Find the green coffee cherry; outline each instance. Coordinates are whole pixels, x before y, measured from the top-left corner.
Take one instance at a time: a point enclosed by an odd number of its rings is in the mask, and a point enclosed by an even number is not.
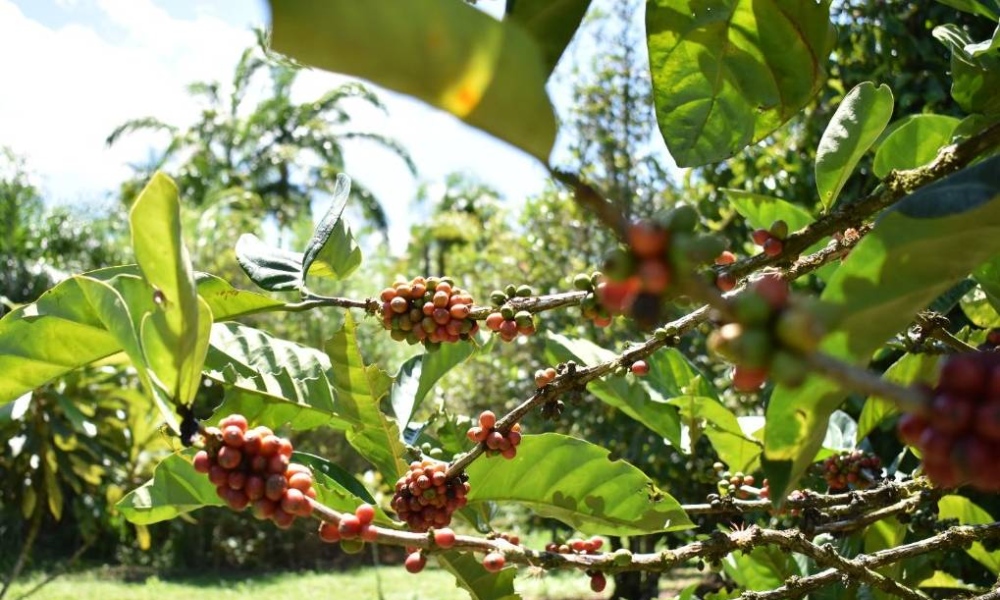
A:
[[[573,282],[574,288],[581,291],[588,291],[593,289],[593,285],[591,281],[591,277],[585,274],[579,274],[575,276]]]
[[[514,319],[518,327],[527,327],[533,325],[533,317],[531,313],[523,310],[518,312],[514,315]]]
[[[770,234],[780,240],[783,240],[787,238],[789,231],[789,225],[783,220],[780,219],[773,222],[769,229]]]
[[[497,306],[501,306],[507,301],[508,297],[504,291],[500,290],[493,290],[490,295],[490,300],[493,305]]]
[[[504,319],[505,320],[510,320],[514,319],[515,311],[512,305],[508,304],[503,304],[500,309],[500,312]]]
[[[517,289],[514,285],[510,284],[505,287],[505,292],[507,297],[510,298],[514,297],[516,295],[516,291]]]
[[[687,205],[679,205],[670,211],[666,216],[663,223],[665,227],[675,232],[693,232],[698,223],[698,214],[694,207]]]
[[[515,295],[519,297],[529,297],[533,295],[533,289],[528,285],[522,285],[517,287],[515,291]]]

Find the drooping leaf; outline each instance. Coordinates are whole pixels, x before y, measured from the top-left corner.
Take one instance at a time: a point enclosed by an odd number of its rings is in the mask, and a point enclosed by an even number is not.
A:
[[[991,158],[915,192],[881,217],[871,232],[859,243],[829,281],[820,299],[840,308],[844,316],[837,329],[823,339],[821,350],[842,359],[865,363],[877,348],[910,323],[916,313],[1000,251],[1000,185],[995,173],[1000,166],[1000,158]],[[822,443],[829,415],[838,407],[845,394],[835,383],[818,376],[810,376],[804,384],[794,389],[778,385],[767,408],[764,466],[776,497],[783,497],[810,463]]]
[[[795,0],[720,0],[712,3],[699,0],[652,0],[646,3],[646,29],[657,121],[670,153],[680,167],[697,166],[726,159],[746,146],[767,136],[800,110],[813,97],[826,77],[827,58],[836,36],[829,19],[829,2],[799,2]]]
[[[578,29],[589,6],[591,0],[506,0],[506,19],[523,27],[527,30],[542,49],[547,74],[551,74],[567,46]]]
[[[346,223],[341,217],[350,194],[351,179],[341,172],[337,177],[333,193],[332,206],[316,227],[314,234],[305,250],[302,262],[301,280],[305,282],[307,275],[311,275],[336,279],[346,279],[361,263],[362,257],[360,248],[354,239]]]
[[[130,522],[143,525],[171,519],[205,506],[223,506],[223,502],[216,494],[215,487],[206,476],[195,471],[191,461],[196,450],[192,448],[169,455],[155,467],[153,478],[127,494],[115,506]]]
[[[678,502],[655,485],[642,471],[622,460],[610,461],[608,450],[585,441],[555,433],[524,436],[516,457],[511,460],[480,458],[468,467],[471,489],[468,499],[470,504],[489,501],[522,503],[539,515],[557,519],[586,534],[631,535],[685,529],[692,526]]]
[[[621,377],[609,376],[587,383],[587,389],[603,402],[619,410],[668,440],[676,447],[680,447],[680,422],[676,409],[666,403],[662,394],[650,394],[651,388],[639,382]],[[549,334],[546,341],[546,354],[552,364],[574,359],[580,365],[595,365],[613,358],[615,354],[585,339],[571,339],[558,334]],[[659,353],[649,359],[651,374],[659,381],[668,381],[670,370],[659,364]],[[673,390],[668,390],[666,382],[658,386],[668,398],[682,393],[680,388],[691,384],[696,377],[693,373],[688,380],[673,383]],[[664,355],[669,354],[668,350],[661,350]],[[682,363],[687,361],[680,356]],[[670,359],[662,359],[668,363]]]
[[[397,422],[400,426],[405,428],[436,382],[454,367],[464,362],[476,353],[476,347],[472,344],[444,344],[435,352],[417,355],[404,362],[394,379],[390,393],[390,400]]]
[[[890,120],[893,108],[893,96],[889,87],[883,84],[877,87],[871,82],[864,82],[854,87],[845,97],[837,109],[822,136],[816,154],[815,175],[820,201],[825,209],[831,207],[861,158],[878,138]]]
[[[143,353],[148,366],[174,403],[186,405],[192,401],[200,383],[200,375],[212,319],[211,310],[199,302],[191,261],[181,235],[180,210],[177,187],[171,179],[162,173],[156,173],[133,204],[129,217],[134,252],[144,278],[154,289],[156,309],[143,317],[140,333]]]
[[[295,291],[302,287],[302,254],[270,246],[253,234],[243,233],[238,240],[235,249],[237,262],[251,280],[263,289],[270,291]]]
[[[379,400],[388,389],[388,377],[376,368],[365,367],[356,339],[356,326],[350,313],[345,313],[343,328],[332,336],[325,347],[332,364],[332,380],[339,414],[356,424],[348,432],[347,437],[350,444],[377,468],[386,482],[395,482],[408,466],[404,458],[405,451],[397,424],[379,410]]]
[[[518,600],[522,597],[517,593],[512,585],[517,573],[517,568],[506,568],[496,573],[491,573],[484,568],[481,561],[471,552],[461,552],[452,550],[435,555],[440,565],[454,576],[456,580],[456,586],[466,590],[473,600]]]
[[[936,376],[936,368],[940,356],[926,353],[908,353],[895,362],[885,372],[882,378],[900,385],[909,385],[919,383],[932,383]],[[891,401],[874,396],[870,396],[866,401],[858,420],[858,439],[862,439],[881,423],[899,412],[895,405]]]
[[[993,523],[995,519],[990,514],[966,497],[955,495],[949,495],[941,498],[938,502],[938,520],[945,520],[955,519],[962,525],[976,525]],[[1000,574],[1000,551],[987,551],[981,542],[975,542],[966,549],[967,554],[987,568],[994,575]]]
[[[809,225],[814,219],[810,213],[801,207],[778,198],[735,189],[722,189],[738,213],[746,219],[749,226],[754,229],[767,229],[777,220],[785,220],[791,233]]]
[[[681,396],[670,399],[670,404],[677,406],[690,432],[700,432],[706,435],[722,461],[731,471],[754,472],[763,447],[761,442],[747,435],[736,416],[718,400],[702,396]],[[695,439],[690,443],[693,448]]]
[[[514,145],[545,162],[555,141],[556,120],[544,86],[548,75],[541,49],[522,27],[502,22],[464,3],[433,0],[414,0],[403,3],[359,3],[352,0],[335,0],[313,3],[271,1],[272,42],[274,49],[308,65],[363,78],[390,89],[416,97]]]
[[[116,289],[126,305],[135,307],[138,314],[154,310],[153,291],[142,279],[136,264],[97,270],[69,278],[43,294],[36,302],[19,307],[0,319],[0,368],[5,375],[0,381],[0,405],[16,398],[55,378],[85,365],[122,351],[125,345],[119,338],[132,339],[131,331],[141,324],[135,319],[131,328],[125,322],[116,331],[109,331],[97,310],[89,301],[80,284],[84,279],[107,283]],[[200,293],[204,291],[206,301],[217,321],[271,309],[282,304],[254,293],[235,289],[214,276],[200,274],[197,278]],[[129,356],[134,360],[144,360],[139,345],[129,341]],[[117,320],[127,315],[132,319],[130,309],[120,313],[113,310],[108,316]],[[139,376],[146,376],[143,368]]]
[[[919,114],[904,117],[890,127],[877,147],[873,164],[873,171],[877,177],[883,178],[892,170],[912,169],[925,165],[935,158],[939,149],[949,143],[953,133],[960,122],[957,118],[941,115]]]

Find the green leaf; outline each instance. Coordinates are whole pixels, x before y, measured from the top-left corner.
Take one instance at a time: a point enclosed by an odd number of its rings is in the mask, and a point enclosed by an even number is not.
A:
[[[996,0],[989,0],[985,2],[980,0],[936,0],[940,3],[969,13],[984,17],[992,21],[996,21],[1000,16],[1000,3]]]
[[[893,108],[893,96],[889,87],[883,84],[877,87],[871,82],[864,82],[854,87],[844,98],[821,137],[816,155],[815,174],[820,200],[824,208],[830,209],[861,158],[878,138],[890,120]]]
[[[1000,88],[1000,56],[995,52],[982,52],[992,46],[992,40],[983,44],[976,44],[965,30],[954,24],[936,26],[932,33],[935,38],[951,48],[952,52],[951,63],[952,86],[951,95],[961,108],[968,113],[981,113],[988,116],[1000,114],[1000,96],[995,91]]]
[[[437,351],[413,356],[402,364],[394,379],[390,393],[390,400],[397,423],[402,427],[406,427],[436,382],[454,367],[464,362],[476,353],[476,347],[472,344],[444,344]]]
[[[859,243],[829,281],[820,299],[839,308],[843,316],[837,329],[826,336],[820,347],[825,353],[847,360],[865,363],[876,349],[909,324],[915,314],[968,275],[973,268],[1000,253],[1000,199],[1000,181],[994,175],[1000,167],[1000,158],[991,158],[917,191],[881,217],[871,232]],[[813,375],[797,388],[777,386],[767,408],[764,466],[776,497],[783,497],[807,467],[821,445],[829,415],[839,406],[845,394],[834,382]]]
[[[294,291],[300,289],[302,285],[302,254],[269,246],[253,234],[245,233],[238,239],[235,249],[237,262],[251,280],[263,289],[271,291]]]
[[[763,139],[803,108],[816,93],[825,79],[827,58],[837,35],[829,21],[829,2],[800,2],[796,0],[649,0],[646,5],[646,32],[658,125],[672,157],[680,167],[698,166],[728,158],[747,145]]]
[[[722,563],[723,570],[738,584],[739,588],[754,591],[764,591],[780,587],[788,578],[802,575],[791,554],[777,547],[758,547],[748,553],[740,552],[733,552],[726,556]]]
[[[985,294],[988,301],[997,312],[1000,312],[1000,255],[986,262],[973,271],[973,276],[975,280],[980,286]]]
[[[974,592],[978,589],[976,586],[966,583],[943,571],[938,570],[928,577],[917,583],[917,587],[923,589],[937,588],[940,589],[959,589]]]
[[[621,411],[666,439],[676,447],[680,447],[680,421],[677,411],[665,401],[664,397],[650,386],[624,377],[608,376],[587,383],[587,389],[603,402]],[[595,365],[613,358],[615,354],[585,339],[571,339],[561,335],[549,333],[546,340],[546,355],[552,364],[573,360],[582,365]],[[681,387],[691,384],[695,378],[693,370],[689,380],[674,382],[672,390],[668,388],[670,358],[659,358],[659,353],[649,359],[651,373],[658,383],[657,387],[669,396],[682,394]],[[659,351],[665,356],[678,351],[670,349]],[[681,355],[680,360],[686,364],[686,360]]]
[[[468,498],[470,504],[489,501],[522,503],[539,515],[557,519],[586,534],[631,535],[686,529],[692,526],[683,510],[674,498],[658,488],[642,471],[622,460],[610,460],[609,450],[585,441],[554,433],[524,436],[516,457],[511,460],[483,458],[472,463],[467,470],[472,488]]]
[[[91,281],[105,282],[118,289],[123,305],[136,307],[139,314],[154,310],[153,291],[141,278],[137,266],[129,265],[97,270],[65,280],[43,294],[36,302],[19,307],[0,319],[0,368],[5,375],[0,381],[0,405],[19,397],[55,378],[85,365],[112,355],[127,347],[133,361],[144,361],[134,330],[139,324],[133,320],[131,328],[124,320],[111,332],[84,292],[83,286],[92,287]],[[198,276],[199,292],[204,291],[206,300],[216,319],[221,320],[267,310],[283,304],[253,293],[235,289],[216,277],[202,274]],[[125,315],[132,321],[131,309],[116,314],[114,308],[107,317],[117,322]],[[144,369],[140,369],[140,377],[146,377]]]
[[[323,504],[336,510],[351,513],[362,503],[371,504],[376,510],[376,518],[379,523],[384,525],[394,523],[385,513],[371,493],[355,476],[335,463],[322,457],[307,453],[295,451],[292,457],[293,462],[302,464],[311,468],[317,493],[317,499]]]
[[[506,0],[506,18],[511,22],[519,24],[527,30],[542,49],[545,66],[548,74],[552,73],[564,51],[578,29],[589,6],[591,0]]]
[[[454,576],[456,580],[456,586],[466,590],[473,600],[518,600],[522,597],[515,591],[513,584],[518,569],[510,567],[505,568],[496,573],[491,573],[484,568],[480,560],[471,552],[461,552],[452,550],[435,555],[440,565]]]
[[[906,116],[895,123],[888,129],[877,147],[873,164],[873,171],[877,177],[883,178],[892,170],[901,170],[917,168],[934,160],[939,149],[950,142],[953,133],[961,121],[956,118],[942,115],[921,114]]]
[[[502,22],[463,2],[432,0],[413,0],[402,3],[359,3],[354,0],[335,0],[307,3],[270,1],[273,49],[311,66],[360,77],[392,90],[414,96],[504,140],[546,162],[555,140],[556,121],[545,87],[548,72],[540,48],[522,27]]]
[[[346,223],[341,217],[350,193],[351,179],[341,172],[337,177],[334,189],[331,208],[316,227],[314,234],[306,248],[302,259],[301,280],[305,282],[307,275],[311,275],[336,279],[345,279],[361,264],[362,258],[361,251],[354,239]]]
[[[761,442],[747,435],[736,416],[718,400],[701,396],[682,396],[669,400],[670,404],[677,406],[688,425],[689,432],[693,438],[696,432],[704,432],[721,459],[731,471],[751,472],[756,470],[758,460],[763,448]],[[696,440],[692,439],[690,445],[693,449]]]
[[[955,495],[949,495],[941,498],[938,502],[938,520],[956,519],[962,525],[977,525],[993,523],[995,519],[987,512],[967,498]],[[981,542],[975,542],[965,550],[969,556],[979,562],[995,575],[1000,574],[1000,551],[988,552]]]
[[[223,501],[215,494],[215,487],[206,476],[195,471],[191,461],[197,449],[189,448],[178,453],[170,454],[155,467],[153,478],[138,488],[125,495],[115,506],[126,519],[135,524],[148,524],[167,520],[206,506],[223,506]]]
[[[777,220],[785,220],[791,233],[811,224],[815,220],[810,213],[804,209],[781,199],[740,190],[727,188],[722,190],[738,213],[746,219],[750,229],[768,229]]]
[[[403,457],[406,451],[400,439],[398,425],[379,410],[379,400],[388,388],[387,382],[378,380],[387,377],[379,370],[365,367],[356,338],[356,326],[350,313],[345,313],[343,328],[333,335],[324,347],[331,360],[333,377],[332,381],[336,395],[338,411],[341,416],[357,424],[348,431],[347,438],[350,444],[379,470],[385,482],[395,482],[408,466]]]
[[[974,287],[961,298],[960,303],[963,312],[970,321],[978,327],[989,329],[991,328],[1000,327],[1000,315],[995,308],[990,298],[981,286]]]
[[[177,187],[171,179],[162,173],[156,173],[133,204],[129,217],[135,256],[145,279],[154,288],[156,309],[143,319],[140,330],[143,351],[148,366],[174,402],[183,405],[190,404],[197,392],[212,319],[212,312],[199,301],[190,259],[181,237],[180,208]]]
[[[937,376],[937,366],[940,356],[924,353],[912,354],[908,353],[892,364],[882,376],[885,380],[905,386],[917,383],[933,383]],[[883,421],[899,413],[895,405],[888,400],[872,396],[866,400],[858,421],[858,429],[857,436],[859,440],[866,436]]]

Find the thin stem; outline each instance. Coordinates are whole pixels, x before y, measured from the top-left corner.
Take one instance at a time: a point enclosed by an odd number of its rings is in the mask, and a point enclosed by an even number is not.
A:
[[[904,387],[885,380],[868,370],[851,365],[826,354],[816,352],[805,356],[806,361],[812,369],[843,386],[871,396],[877,396],[892,402],[904,412],[921,414],[925,412],[928,401],[927,396],[917,388]]]

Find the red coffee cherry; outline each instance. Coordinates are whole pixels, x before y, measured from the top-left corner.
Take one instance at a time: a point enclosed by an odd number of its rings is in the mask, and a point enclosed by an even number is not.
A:
[[[633,362],[630,368],[631,372],[637,376],[646,376],[649,372],[649,365],[643,360],[638,360]]]
[[[324,521],[320,524],[318,533],[321,540],[328,543],[335,543],[340,541],[341,537],[338,525]]]
[[[437,546],[445,549],[450,548],[454,545],[456,538],[454,531],[448,528],[443,528],[434,531],[434,541]]]
[[[405,560],[405,567],[408,572],[414,574],[421,572],[426,565],[426,558],[421,552],[417,551],[409,554]]]
[[[499,572],[505,565],[505,557],[501,554],[497,552],[488,553],[483,560],[483,565],[486,570],[490,572]]]
[[[605,575],[601,572],[597,572],[592,574],[590,580],[590,587],[594,593],[598,593],[602,592],[606,587],[607,582]]]
[[[362,524],[359,518],[355,515],[346,515],[341,518],[339,525],[339,530],[342,538],[347,539],[357,538],[359,535],[361,530]]]
[[[366,503],[357,507],[355,511],[355,515],[362,525],[367,525],[373,522],[376,513],[375,508],[371,505]]]

